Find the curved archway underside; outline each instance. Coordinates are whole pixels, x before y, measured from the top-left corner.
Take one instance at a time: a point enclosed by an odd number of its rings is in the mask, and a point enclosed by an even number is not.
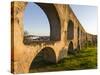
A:
[[[49,64],[56,63],[56,55],[53,49],[49,47],[45,47],[47,48],[43,48],[36,56],[33,60],[30,66],[30,70],[33,69],[31,70],[38,68],[39,67],[43,67]]]
[[[67,40],[73,40],[74,36],[74,24],[71,19],[70,21],[69,19],[68,23],[67,32]]]
[[[71,41],[68,46],[68,54],[74,54],[73,42]]]
[[[57,11],[54,5],[53,4],[43,3],[36,3],[39,7],[40,5],[41,10],[42,8],[43,10],[47,16],[49,21],[50,27],[50,40],[53,41],[60,41],[61,37],[61,26],[59,16]]]

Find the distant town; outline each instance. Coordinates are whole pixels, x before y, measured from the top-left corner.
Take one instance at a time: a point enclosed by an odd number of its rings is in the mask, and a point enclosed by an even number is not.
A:
[[[24,35],[24,42],[31,43],[35,41],[49,41],[50,40],[50,36],[44,36],[32,35]]]

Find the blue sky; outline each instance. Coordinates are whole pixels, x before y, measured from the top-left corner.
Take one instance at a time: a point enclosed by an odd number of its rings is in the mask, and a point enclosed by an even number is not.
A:
[[[47,18],[47,17],[44,12],[39,6],[32,2],[29,2],[26,7],[24,13],[24,19],[23,17],[24,21],[23,19],[24,23],[24,29],[26,32],[27,30],[29,34],[40,35],[41,36],[48,35],[49,37],[50,33],[50,29],[49,25],[50,27],[49,22]]]
[[[70,5],[74,13],[78,19],[85,30],[89,33],[93,34],[97,34],[97,15],[98,17],[97,12],[97,7],[95,6],[79,5]]]
[[[24,30],[29,32],[29,34],[39,35],[42,36],[47,36],[45,35],[49,36],[50,34],[50,27],[49,22],[46,15],[42,9],[37,5],[35,3],[29,2],[26,7],[25,11],[24,12],[24,16],[23,20],[24,24]],[[85,30],[90,33],[95,34],[97,34],[97,7],[93,6],[79,5],[70,5],[75,14]]]

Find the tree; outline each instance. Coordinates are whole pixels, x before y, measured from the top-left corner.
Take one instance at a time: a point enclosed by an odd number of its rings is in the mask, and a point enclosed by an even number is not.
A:
[[[28,31],[24,31],[24,36],[27,36],[28,35]]]

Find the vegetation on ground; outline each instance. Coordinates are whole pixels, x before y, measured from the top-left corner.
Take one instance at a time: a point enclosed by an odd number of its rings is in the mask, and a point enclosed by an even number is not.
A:
[[[43,72],[52,71],[56,71],[71,70],[75,70],[90,69],[96,69],[97,67],[97,48],[95,47],[88,47],[86,48],[81,50],[80,53],[78,53],[74,55],[70,55],[67,57],[63,59],[56,64],[55,64],[44,62],[39,63],[42,65],[36,68],[30,69],[30,72]]]

